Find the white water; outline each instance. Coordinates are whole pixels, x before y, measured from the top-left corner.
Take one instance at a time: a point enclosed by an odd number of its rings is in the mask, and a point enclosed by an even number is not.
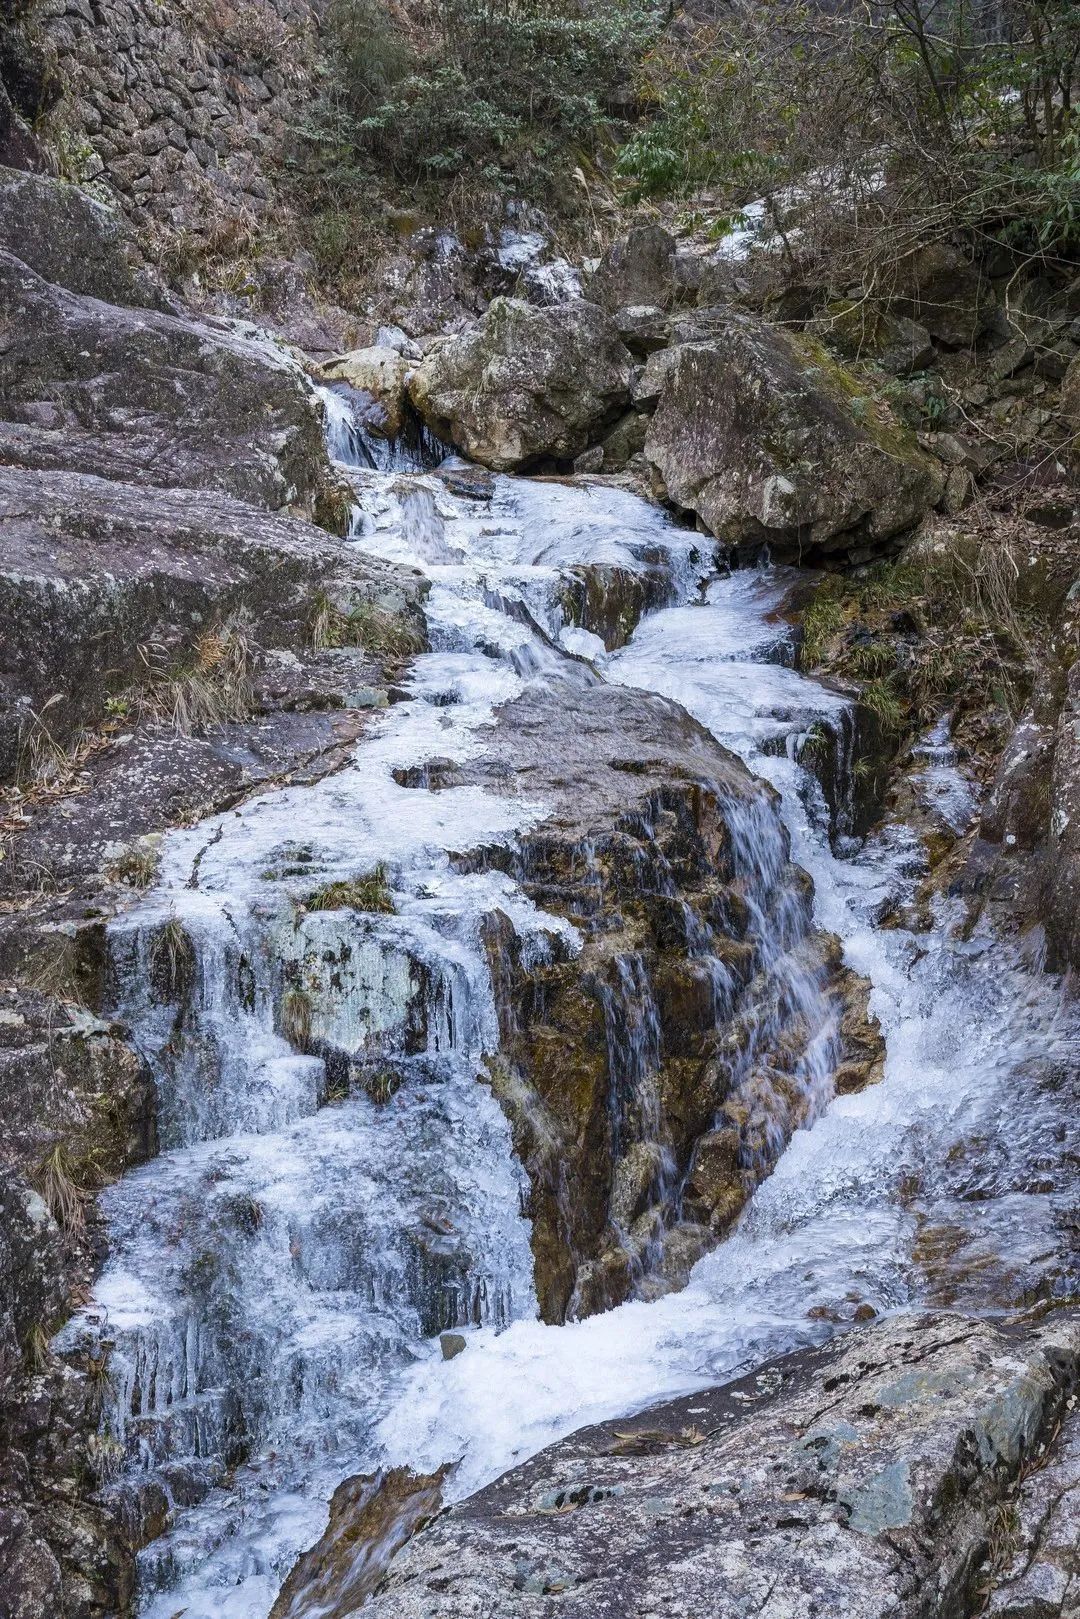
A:
[[[710,577],[697,540],[627,493],[600,485],[495,479],[489,499],[464,499],[419,469],[425,448],[373,470],[339,409],[330,433],[357,486],[357,548],[422,567],[433,582],[427,610],[434,652],[415,661],[408,701],[391,708],[345,770],[316,786],[270,794],[168,839],[160,885],[113,937],[120,1005],[156,1068],[166,1151],[105,1195],[113,1252],[89,1309],[64,1332],[113,1342],[111,1431],[126,1447],[129,1486],[152,1477],[173,1501],[177,1526],[142,1553],[143,1613],[153,1619],[263,1619],[295,1554],[322,1531],[327,1496],[342,1476],[380,1463],[460,1461],[451,1490],[463,1494],[572,1428],[702,1386],[833,1330],[863,1302],[886,1311],[926,1292],[912,1247],[923,1225],[963,1227],[980,1276],[1007,1252],[1020,1264],[1057,1252],[1058,1193],[1026,1172],[1062,1098],[1050,1090],[1056,1062],[1076,1051],[1051,981],[1029,976],[988,941],[954,943],[945,914],[930,935],[877,926],[886,903],[909,892],[920,868],[914,840],[898,832],[836,859],[818,783],[794,761],[800,741],[817,725],[843,729],[845,700],[796,674],[779,608],[788,580],[778,572]],[[849,962],[871,976],[890,1051],[885,1084],[817,1111],[813,1128],[799,1131],[728,1241],[698,1264],[685,1291],[560,1328],[536,1320],[521,1177],[500,1110],[477,1078],[498,1034],[480,926],[498,907],[535,954],[576,947],[572,929],[538,912],[508,877],[457,873],[449,853],[513,840],[545,815],[545,804],[464,785],[428,793],[397,778],[433,758],[464,764],[480,753],[497,709],[531,681],[586,683],[600,678],[674,697],[779,790],[796,858],[815,876],[817,920],[843,937]],[[561,604],[570,567],[601,564],[655,576],[660,561],[674,604],[647,617],[627,647],[609,656],[596,634],[567,625]],[[357,1094],[327,1106],[327,1065],[282,1038],[283,998],[302,988],[314,1049],[330,1048],[360,1076],[391,1063],[401,1086],[388,1103]],[[394,915],[312,910],[306,903],[319,886],[382,866],[394,896]],[[977,1201],[962,1173],[943,1170],[951,1148],[976,1139],[996,1198]],[[784,854],[770,812],[747,818],[742,857],[765,868]],[[930,786],[959,815],[956,771],[942,736],[927,739]],[[167,953],[181,927],[194,963],[185,1007]],[[466,1352],[444,1362],[436,1333],[448,1325],[467,1333]],[[1019,1093],[1035,1099],[1027,1132],[1014,1116]],[[211,1493],[185,1509],[192,1476]],[[975,1287],[972,1308],[994,1302]]]

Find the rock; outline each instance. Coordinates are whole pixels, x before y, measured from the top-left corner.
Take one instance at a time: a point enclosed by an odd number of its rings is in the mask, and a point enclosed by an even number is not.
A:
[[[538,309],[517,299],[497,298],[477,327],[429,352],[410,379],[410,397],[429,428],[473,458],[498,471],[518,470],[547,459],[573,459],[629,404],[631,358],[611,321],[597,305],[583,301]]]
[[[636,357],[645,358],[650,354],[666,347],[670,337],[669,320],[658,307],[649,305],[621,307],[614,312],[613,318],[620,336],[626,345]]]
[[[349,558],[320,530],[294,519],[269,516],[225,495],[187,490],[155,490],[76,474],[28,472],[2,468],[0,483],[0,778],[12,775],[24,744],[36,737],[43,748],[64,748],[102,718],[107,697],[135,691],[178,668],[190,667],[198,638],[238,614],[245,644],[299,648],[309,644],[315,603],[333,598],[344,612],[374,596],[387,615],[416,615],[417,587],[410,574]]]
[[[994,323],[997,307],[992,288],[959,250],[945,243],[930,243],[900,261],[896,268],[889,301],[894,311],[918,322],[937,340],[955,348],[968,347]]]
[[[440,1336],[440,1343],[443,1359],[448,1361],[454,1359],[466,1349],[466,1339],[461,1333],[443,1332]]]
[[[1037,1330],[1007,1332],[956,1316],[901,1316],[852,1332],[830,1347],[801,1351],[733,1384],[578,1432],[432,1520],[398,1555],[368,1609],[373,1619],[528,1619],[557,1610],[564,1619],[592,1619],[601,1614],[709,1615],[709,1619],[744,1619],[750,1611],[783,1619],[827,1613],[831,1619],[913,1619],[972,1611],[996,1582],[1003,1615],[1060,1611],[1004,1606],[1020,1599],[1025,1568],[1041,1566],[1039,1588],[1057,1589],[1070,1568],[1069,1532],[1075,1518],[1074,1454],[1078,1418],[1069,1414],[1080,1365],[1080,1336],[1075,1313],[1062,1312]],[[1064,1501],[1048,1544],[1040,1540],[1039,1508]],[[1006,1566],[983,1559],[1001,1540],[1006,1513],[1012,1525]],[[1038,1470],[1046,1459],[1055,1472],[1041,1493]],[[1011,1492],[1022,1479],[1019,1516]]]
[[[708,343],[690,343],[672,351],[644,448],[660,493],[681,509],[694,512],[718,539],[751,553],[768,543],[778,555],[800,558],[848,549],[878,546],[913,527],[940,496],[945,480],[939,466],[920,450],[913,433],[895,422],[884,405],[866,395],[865,388],[810,339],[791,337],[747,318],[731,316],[725,334]]]
[[[576,472],[613,474],[625,470],[631,460],[643,452],[647,430],[647,418],[640,413],[631,411],[621,418],[600,444],[592,447],[577,458],[574,464]]]
[[[117,217],[74,185],[50,178],[0,167],[0,247],[15,255],[46,281],[76,293],[117,304],[167,309],[168,301],[146,276],[133,270],[125,231]]]
[[[44,1616],[63,1612],[61,1573],[58,1563],[46,1544],[35,1533],[29,1516],[23,1510],[0,1504],[0,1602],[6,1619],[40,1619]]]
[[[829,942],[810,927],[808,879],[784,861],[759,891],[760,874],[737,873],[729,822],[734,805],[754,803],[766,815],[772,800],[729,753],[672,703],[600,684],[554,697],[535,688],[501,708],[476,777],[528,796],[545,784],[548,818],[524,836],[518,860],[526,892],[538,907],[573,924],[583,943],[572,953],[556,945],[547,960],[523,960],[510,923],[492,917],[484,933],[500,1017],[499,1055],[487,1063],[490,1083],[510,1121],[516,1153],[527,1172],[537,1295],[543,1319],[554,1322],[608,1308],[634,1293],[645,1270],[642,1295],[686,1281],[682,1261],[656,1265],[671,1239],[686,1257],[670,1194],[690,1166],[699,1137],[729,1128],[744,1166],[725,1205],[729,1221],[775,1164],[779,1151],[806,1114],[807,1096],[797,1078],[808,1027],[776,1002],[774,971],[765,971],[744,885],[754,886],[755,905],[802,919],[803,932],[776,972],[828,997],[832,969]],[[698,1254],[723,1236],[724,1221],[696,1208],[692,1245]]]
[[[1080,660],[1069,668],[1065,695],[1055,732],[1052,769],[1049,786],[1049,822],[1048,865],[1045,886],[1045,918],[1055,964],[1063,968],[1080,967]]]
[[[0,33],[0,78],[13,106],[32,127],[57,105],[64,92],[63,80],[56,67],[55,56],[35,40],[14,29],[4,27]]]
[[[850,360],[873,359],[886,371],[898,376],[925,369],[935,355],[928,329],[905,316],[892,314],[871,300],[836,300],[828,305],[810,327],[811,332],[843,357]]]
[[[327,383],[344,382],[360,396],[355,413],[367,428],[386,438],[394,439],[401,434],[409,414],[407,380],[415,364],[391,347],[367,347],[334,357],[320,366],[320,375]]]
[[[186,487],[226,491],[269,509],[311,510],[320,481],[330,474],[316,398],[299,369],[286,357],[220,323],[210,324],[149,310],[113,306],[54,285],[8,253],[0,252],[0,318],[7,328],[0,360],[0,419],[57,435],[56,461],[69,468],[102,470],[102,450],[114,444],[119,455],[152,466],[160,456],[169,469],[169,482]]]
[[[393,1556],[439,1509],[446,1468],[430,1475],[415,1475],[406,1468],[394,1468],[385,1472],[348,1479],[335,1490],[330,1506],[330,1524],[320,1541],[296,1561],[272,1609],[270,1619],[351,1619],[379,1585]]]
[[[589,298],[610,312],[633,306],[651,305],[663,309],[672,306],[676,291],[676,248],[673,236],[659,225],[647,224],[635,227],[608,247],[588,284]]]

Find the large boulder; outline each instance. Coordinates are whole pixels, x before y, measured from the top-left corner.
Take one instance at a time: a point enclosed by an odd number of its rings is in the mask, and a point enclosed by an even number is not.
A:
[[[632,361],[611,320],[596,304],[584,301],[539,309],[517,299],[497,298],[477,327],[444,343],[426,357],[410,379],[411,400],[430,428],[474,459],[499,471],[518,470],[548,459],[571,459],[581,453],[628,406]]]
[[[913,432],[895,422],[885,406],[867,395],[855,378],[810,339],[791,337],[752,319],[732,315],[724,332],[709,342],[685,344],[670,354],[644,449],[662,494],[678,507],[693,512],[718,539],[753,552],[766,545],[787,556],[870,549],[913,527],[941,495],[943,479],[938,466],[920,450]]]
[[[164,294],[134,269],[127,255],[125,229],[119,218],[74,185],[48,177],[0,167],[0,246],[13,253],[45,280],[74,292],[118,304],[162,308],[168,307]]]
[[[437,1516],[399,1553],[364,1613],[375,1619],[528,1619],[642,1615],[780,1619],[934,1619],[979,1611],[1010,1619],[1041,1619],[1075,1612],[1066,1595],[1075,1583],[1077,1418],[1072,1412],[1080,1359],[1076,1314],[1060,1311],[1035,1330],[1009,1331],[958,1316],[899,1316],[820,1349],[803,1350],[724,1387],[684,1397],[619,1421],[583,1428]],[[480,1383],[471,1346],[447,1372],[446,1401],[475,1407]]]
[[[61,435],[64,467],[104,472],[111,442],[122,448],[124,457],[150,468],[167,463],[169,484],[222,490],[269,509],[312,510],[317,488],[330,471],[317,400],[303,373],[286,356],[220,322],[202,322],[151,310],[115,306],[54,285],[10,253],[0,252],[0,419]]]
[[[676,296],[676,246],[673,237],[658,224],[635,226],[607,248],[589,283],[589,297],[608,311],[640,306],[669,307]]]

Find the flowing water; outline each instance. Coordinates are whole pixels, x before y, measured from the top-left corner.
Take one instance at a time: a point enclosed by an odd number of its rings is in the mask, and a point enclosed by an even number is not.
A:
[[[946,902],[926,933],[884,924],[923,874],[919,840],[899,827],[859,843],[843,793],[831,810],[803,759],[808,739],[828,735],[850,788],[852,726],[848,700],[797,674],[782,609],[792,578],[778,569],[717,574],[702,542],[619,488],[430,471],[438,448],[423,438],[392,453],[355,432],[342,399],[326,397],[329,443],[357,491],[352,547],[424,569],[432,651],[414,661],[406,692],[359,744],[351,765],[316,785],[270,793],[167,839],[158,887],[111,930],[116,1004],[156,1072],[163,1152],[104,1195],[112,1252],[91,1304],[63,1332],[64,1346],[107,1345],[111,1386],[104,1425],[116,1475],[111,1490],[135,1523],[174,1520],[140,1555],[141,1612],[151,1619],[264,1619],[296,1554],[323,1531],[328,1495],[345,1475],[405,1463],[427,1472],[454,1461],[449,1493],[464,1494],[572,1428],[714,1382],[835,1330],[867,1305],[880,1312],[921,1300],[989,1311],[1066,1288],[1073,1179],[1065,1132],[1077,1051],[1058,983],[981,933],[963,941]],[[786,991],[808,1029],[800,1071],[810,1128],[798,1129],[728,1239],[695,1266],[687,1288],[560,1327],[538,1320],[522,1172],[501,1110],[479,1077],[500,1036],[484,921],[499,910],[534,963],[579,948],[572,926],[537,909],[511,877],[455,857],[516,842],[546,816],[548,804],[453,780],[484,748],[499,708],[535,682],[567,692],[606,682],[674,698],[778,792],[795,859],[814,876],[816,922],[841,936],[849,964],[870,977],[889,1048],[885,1083],[830,1102],[836,1036],[812,976],[799,984],[789,962],[806,918],[778,915],[776,874],[788,857],[779,814],[763,792],[727,807],[761,962],[784,963]],[[632,1095],[637,1128],[656,1142],[658,1198],[676,1195],[649,1084],[657,1035],[649,987],[630,958],[617,965],[608,1040],[617,1111]],[[960,831],[975,811],[943,727],[923,741],[925,796]],[[628,641],[603,603],[631,580],[651,607]],[[376,909],[324,909],[329,884],[374,883]],[[608,582],[590,621],[570,622],[586,568]],[[437,1334],[450,1327],[466,1336],[465,1352],[444,1361]]]

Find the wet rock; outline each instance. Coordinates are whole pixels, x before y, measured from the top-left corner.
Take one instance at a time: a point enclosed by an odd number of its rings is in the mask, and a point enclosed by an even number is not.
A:
[[[148,310],[122,308],[55,286],[9,253],[0,253],[0,316],[8,328],[0,360],[0,415],[6,421],[52,433],[53,464],[76,470],[107,472],[101,460],[114,442],[120,455],[146,465],[164,454],[175,485],[224,491],[271,509],[311,510],[319,483],[329,472],[317,403],[302,375],[283,357],[228,328]]]
[[[414,373],[409,384],[412,402],[431,430],[483,464],[502,471],[520,470],[542,460],[571,459],[580,454],[629,403],[631,358],[609,318],[597,305],[583,301],[547,308],[535,308],[517,299],[497,298],[477,327],[429,352]]]
[[[524,838],[515,871],[533,901],[579,929],[583,944],[572,954],[554,945],[548,960],[521,960],[510,925],[493,923],[486,938],[500,1015],[500,1059],[489,1064],[489,1081],[511,1122],[516,1150],[530,1177],[529,1209],[540,1312],[550,1322],[610,1308],[640,1287],[650,1293],[685,1282],[687,1244],[679,1237],[670,1267],[659,1260],[671,1231],[682,1231],[677,1192],[700,1138],[717,1127],[730,1129],[737,1162],[721,1218],[702,1202],[690,1209],[697,1254],[721,1236],[806,1113],[809,1098],[798,1076],[806,1030],[782,985],[827,980],[829,950],[809,932],[808,885],[794,867],[780,867],[774,890],[756,895],[765,910],[788,904],[805,917],[807,932],[796,950],[767,972],[764,940],[752,933],[743,884],[758,877],[736,871],[732,821],[771,804],[738,762],[672,703],[591,684],[554,702],[536,690],[505,706],[488,746],[485,771],[523,795],[543,788],[552,813]]]
[[[396,1552],[439,1510],[446,1468],[432,1475],[415,1475],[406,1468],[394,1468],[385,1472],[348,1479],[335,1490],[330,1506],[330,1524],[320,1541],[297,1561],[285,1582],[271,1612],[271,1619],[350,1619],[376,1590]]]
[[[320,374],[326,382],[344,382],[359,395],[357,415],[366,427],[384,437],[392,439],[398,437],[404,429],[409,412],[407,380],[415,364],[393,349],[382,347],[367,347],[331,358],[320,367]]]
[[[440,1336],[440,1346],[444,1360],[452,1360],[465,1351],[466,1346],[466,1339],[461,1333],[443,1332]]]
[[[198,638],[240,613],[246,638],[266,648],[310,646],[315,607],[333,599],[341,613],[374,600],[385,615],[416,613],[417,586],[409,577],[387,567],[352,565],[322,531],[294,519],[267,516],[228,496],[180,490],[151,490],[88,476],[0,469],[0,629],[0,775],[12,775],[31,735],[43,746],[66,747],[103,716],[106,700],[189,668]]]
[[[690,343],[672,351],[644,449],[661,493],[681,509],[692,511],[717,538],[751,553],[768,543],[777,554],[795,557],[882,545],[915,525],[939,497],[945,480],[938,466],[921,452],[912,432],[896,424],[884,406],[864,395],[858,382],[809,339],[789,337],[747,318],[732,316],[726,334],[707,344]]]
[[[904,1316],[855,1332],[829,1348],[801,1352],[726,1387],[657,1407],[630,1420],[584,1429],[433,1520],[396,1558],[370,1608],[374,1619],[455,1619],[464,1612],[494,1619],[547,1613],[555,1593],[565,1619],[591,1619],[599,1613],[709,1614],[717,1619],[744,1619],[748,1610],[782,1617],[827,1611],[841,1619],[913,1618],[970,1611],[987,1585],[986,1551],[997,1556],[1016,1481],[1049,1461],[1048,1503],[1056,1499],[1054,1483],[1072,1480],[1076,1418],[1067,1414],[1080,1367],[1080,1339],[1075,1314],[1064,1314],[1023,1335],[961,1318]],[[1070,1571],[1066,1510],[1039,1550],[1037,1490],[1024,1483],[1011,1592],[1007,1568],[994,1596],[1004,1614],[1060,1611],[1005,1606],[1022,1598],[1023,1566],[1038,1569],[1037,1588],[1057,1591]],[[1062,1418],[1064,1443],[1053,1441]]]
[[[663,227],[653,224],[634,226],[624,237],[619,238],[606,250],[588,284],[589,298],[611,313],[633,306],[653,306],[659,309],[669,308],[676,296],[676,247],[674,239]]]

